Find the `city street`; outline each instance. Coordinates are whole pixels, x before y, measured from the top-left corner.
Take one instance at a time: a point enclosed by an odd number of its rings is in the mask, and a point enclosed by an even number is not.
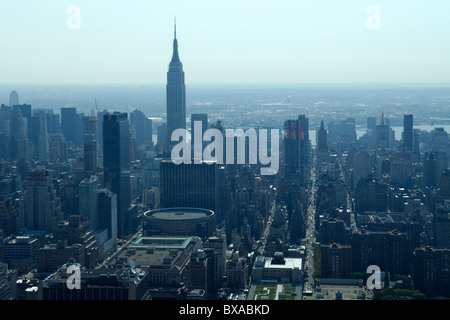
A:
[[[310,191],[309,198],[309,202],[307,211],[307,215],[306,244],[306,248],[305,267],[305,271],[308,276],[304,281],[304,285],[303,292],[309,291],[313,291],[314,277],[313,279],[314,271],[314,246],[316,242],[315,233],[315,216],[316,212],[315,203],[316,192],[315,179],[315,169],[313,165],[310,178],[312,183]]]

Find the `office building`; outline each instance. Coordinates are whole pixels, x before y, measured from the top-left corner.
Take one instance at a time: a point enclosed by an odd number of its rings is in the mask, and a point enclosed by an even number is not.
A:
[[[98,205],[98,191],[99,185],[97,176],[91,176],[87,178],[80,182],[79,187],[79,213],[82,218],[88,221],[90,226],[91,230],[95,231],[99,228]]]
[[[53,183],[52,178],[49,171],[41,168],[39,168],[30,172],[26,182],[26,190],[24,196],[24,212],[23,217],[19,217],[19,226],[31,230],[39,230],[51,233],[62,218],[61,206],[60,199],[57,195]]]
[[[176,165],[170,160],[164,160],[160,162],[160,208],[184,207],[203,208],[203,209],[216,210],[217,198],[217,179],[218,165],[204,161],[200,164],[182,164]]]
[[[37,267],[37,263],[40,244],[39,243],[39,239],[29,236],[11,236],[3,239],[3,257],[9,268],[18,270],[18,273],[26,273]]]
[[[414,288],[425,294],[428,298],[439,297],[443,297],[450,298],[450,262],[449,258],[450,253],[450,249],[439,249],[428,247],[417,248],[415,252],[414,265]]]
[[[130,126],[132,130],[132,135],[138,145],[150,145],[152,142],[152,120],[148,118],[142,111],[136,109],[130,113]]]
[[[398,274],[406,275],[408,271],[408,242],[406,233],[400,233],[396,231],[384,232],[373,232],[363,230],[352,233],[352,272],[366,272],[369,265],[378,265],[382,272],[389,272],[391,275]]]
[[[175,25],[173,45],[173,54],[169,65],[169,69],[167,73],[166,98],[167,128],[167,150],[170,151],[173,144],[171,137],[173,131],[180,128],[186,129],[186,104],[185,81],[185,76],[182,63],[181,63],[178,51],[178,41],[176,37],[176,25]]]
[[[130,185],[130,139],[129,122],[127,113],[114,112],[104,115],[103,122],[103,153],[104,181],[106,188],[117,194],[118,237],[122,237],[131,231],[131,223],[127,212],[130,207],[131,202]]]
[[[76,108],[72,107],[63,107],[65,108],[61,108],[61,125],[62,133],[68,142],[75,143],[76,143],[76,130],[77,116],[77,112]]]
[[[309,175],[309,155],[310,151],[309,138],[309,119],[304,115],[299,115],[297,120],[286,120],[284,123],[284,166],[286,171],[293,173],[298,173],[300,178],[300,182],[303,186],[307,184],[307,180]]]
[[[114,244],[116,242],[118,234],[117,217],[117,195],[107,189],[99,189],[98,192],[98,199],[97,203],[98,207],[99,227],[102,229],[108,229],[108,238],[113,240]]]
[[[403,145],[408,151],[412,152],[413,150],[413,115],[411,114],[406,114],[408,115],[404,115],[403,126]]]
[[[390,131],[390,127],[386,121],[385,117],[383,112],[379,121],[376,126],[376,148],[381,149],[389,149],[390,147],[389,143],[390,141],[390,137],[389,135]]]
[[[356,187],[355,202],[355,213],[363,213],[368,211],[383,212],[387,212],[388,200],[388,189],[387,184],[379,180],[369,178],[359,180]]]
[[[82,118],[83,122],[83,139],[84,161],[84,169],[87,175],[91,175],[96,173],[98,164],[98,155],[99,149],[97,141],[98,131],[98,118],[94,116],[85,116]]]
[[[19,103],[19,97],[17,91],[13,90],[12,92],[11,90],[10,97],[10,102],[9,106],[13,107],[14,106],[18,105]]]
[[[45,111],[40,110],[34,114],[31,119],[32,123],[31,124],[31,137],[32,135],[31,141],[33,142],[34,150],[34,156],[40,161],[48,161],[48,143],[47,124],[46,119],[47,119]]]
[[[335,278],[348,279],[352,277],[352,249],[350,245],[344,245],[333,243],[329,244],[321,244],[321,278]]]

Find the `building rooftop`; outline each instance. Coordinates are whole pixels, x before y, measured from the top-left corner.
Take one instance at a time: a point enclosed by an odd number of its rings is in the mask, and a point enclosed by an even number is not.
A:
[[[144,216],[151,219],[166,220],[174,220],[172,221],[181,220],[194,220],[201,219],[205,218],[214,214],[214,212],[210,210],[206,209],[198,208],[184,208],[167,208],[152,210],[145,212]]]

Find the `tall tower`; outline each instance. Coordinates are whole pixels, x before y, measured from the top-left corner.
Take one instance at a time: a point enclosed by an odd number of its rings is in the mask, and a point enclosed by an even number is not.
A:
[[[412,152],[413,146],[413,115],[411,114],[405,114],[404,116],[403,137],[403,146],[407,148],[408,151]]]
[[[14,89],[12,92],[11,90],[10,97],[10,106],[12,107],[19,104],[19,99],[18,94]]]
[[[130,139],[129,122],[127,113],[116,112],[103,115],[103,156],[104,178],[105,185],[107,189],[117,194],[117,222],[118,236],[121,237],[126,235],[130,227],[127,213],[131,203],[130,184]]]
[[[376,127],[376,147],[380,149],[389,149],[389,125],[384,117],[384,113],[382,112],[380,120]]]
[[[99,226],[98,208],[97,204],[98,196],[98,177],[93,175],[80,182],[79,187],[79,206],[80,216],[89,220],[90,229],[96,232]]]
[[[298,116],[298,124],[299,132],[298,130],[299,138],[299,166],[300,180],[303,186],[306,186],[308,182],[309,172],[309,156],[310,152],[309,143],[310,143],[309,138],[309,119],[303,114]]]
[[[174,28],[173,53],[172,58],[167,75],[166,97],[167,115],[167,129],[166,150],[170,151],[171,147],[174,143],[171,140],[171,136],[173,131],[179,128],[186,129],[186,110],[185,77],[182,64],[179,57],[178,50],[178,44],[176,36],[176,22]]]
[[[98,164],[98,141],[97,137],[98,129],[98,118],[95,116],[83,116],[83,138],[84,160],[84,169],[87,176],[97,173],[96,172]]]
[[[43,168],[38,167],[33,171],[31,171],[26,183],[26,191],[24,195],[24,208],[23,217],[20,218],[20,227],[32,230],[42,230],[48,233],[52,233],[55,228],[62,218],[61,206],[59,197],[57,197],[56,192],[53,186],[52,178],[49,171]]]

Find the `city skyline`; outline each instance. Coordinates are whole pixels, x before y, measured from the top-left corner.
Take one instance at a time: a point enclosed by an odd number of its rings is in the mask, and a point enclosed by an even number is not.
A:
[[[305,300],[438,300],[450,298],[450,71],[445,14],[450,5],[439,0],[428,6],[404,1],[368,3],[362,1],[334,2],[251,0],[226,4],[202,0],[160,2],[136,0],[121,6],[101,0],[73,2],[44,0],[21,7],[14,3],[0,10],[0,23],[14,26],[4,39],[9,47],[0,54],[0,97],[0,171],[0,300],[152,300],[168,315],[280,314],[269,301],[296,300],[294,308],[303,308]],[[218,306],[206,307],[206,300],[218,300]],[[168,309],[157,302],[171,300]]]
[[[450,45],[441,39],[448,38],[450,28],[444,14],[450,10],[448,2],[435,0],[432,4],[423,1],[412,3],[405,1],[371,3],[362,1],[348,1],[344,3],[286,1],[282,3],[270,1],[229,2],[225,5],[208,1],[138,1],[129,6],[105,1],[71,3],[67,1],[57,3],[47,0],[23,5],[24,0],[6,4],[0,15],[0,26],[7,31],[9,25],[15,25],[14,30],[4,34],[8,49],[0,53],[1,83],[164,83],[166,58],[171,52],[169,37],[174,16],[178,17],[179,37],[183,39],[182,50],[189,83],[339,83],[450,82],[450,71],[445,58],[450,55]]]

